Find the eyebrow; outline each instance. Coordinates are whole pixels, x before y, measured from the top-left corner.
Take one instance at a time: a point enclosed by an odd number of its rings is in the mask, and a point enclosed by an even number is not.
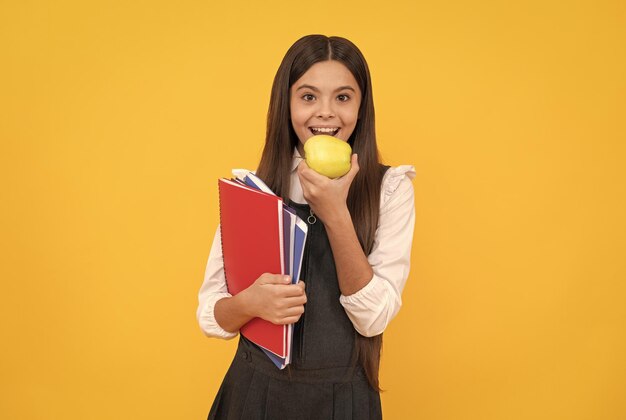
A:
[[[297,91],[301,89],[309,89],[316,92],[319,92],[319,89],[311,85],[306,85],[306,84],[298,87],[296,90]],[[355,89],[352,86],[346,85],[338,88],[334,91],[337,92],[343,90],[351,90],[351,91],[356,93]]]

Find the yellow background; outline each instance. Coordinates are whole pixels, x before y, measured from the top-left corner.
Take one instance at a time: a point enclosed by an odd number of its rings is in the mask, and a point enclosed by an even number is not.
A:
[[[626,143],[626,7],[623,1],[425,2],[320,1],[316,2],[100,1],[4,1],[0,7],[1,282],[0,419],[201,419],[206,415],[237,343],[204,338],[195,320],[197,295],[218,217],[216,180],[235,167],[255,168],[261,153],[271,81],[287,48],[303,34],[345,35],[365,53],[373,78],[379,145],[386,164],[415,164],[416,222],[411,274],[405,290],[403,309],[386,331],[382,363],[383,409],[387,419],[592,419],[626,419],[626,223]]]

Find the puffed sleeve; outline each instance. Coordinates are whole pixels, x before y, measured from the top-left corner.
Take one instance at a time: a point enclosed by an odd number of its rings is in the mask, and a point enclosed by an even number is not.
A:
[[[214,317],[214,307],[217,301],[225,297],[231,297],[231,293],[228,293],[224,273],[220,229],[218,225],[209,256],[205,272],[204,280],[199,292],[198,297],[199,303],[196,315],[201,329],[206,336],[227,339],[231,339],[237,336],[237,333],[232,333],[225,330],[219,326]]]
[[[381,204],[379,222],[372,250],[368,257],[368,261],[372,267],[374,274],[370,282],[354,294],[348,296],[340,295],[340,301],[355,328],[361,335],[369,337],[381,334],[400,309],[402,302],[401,295],[409,273],[412,242],[415,218],[414,192],[411,180],[416,176],[413,166],[403,165],[388,170],[383,179],[381,190]]]

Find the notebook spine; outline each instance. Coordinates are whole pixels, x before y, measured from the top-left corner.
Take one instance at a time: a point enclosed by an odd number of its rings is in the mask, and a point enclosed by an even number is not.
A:
[[[228,284],[227,272],[226,267],[226,263],[223,252],[224,247],[223,246],[223,234],[222,211],[222,203],[221,199],[222,195],[222,183],[220,179],[218,179],[218,200],[219,208],[220,230],[220,245],[222,252],[223,270],[226,282],[227,291],[232,295],[232,293],[229,288]]]

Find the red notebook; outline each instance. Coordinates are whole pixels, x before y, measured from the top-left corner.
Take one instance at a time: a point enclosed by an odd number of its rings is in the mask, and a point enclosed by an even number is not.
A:
[[[218,182],[220,206],[220,223],[225,276],[229,293],[235,295],[250,286],[262,273],[284,274],[283,243],[283,203],[281,198],[229,180],[221,179]],[[287,326],[274,324],[260,318],[254,318],[240,329],[240,333],[253,342],[283,358],[287,355]]]

